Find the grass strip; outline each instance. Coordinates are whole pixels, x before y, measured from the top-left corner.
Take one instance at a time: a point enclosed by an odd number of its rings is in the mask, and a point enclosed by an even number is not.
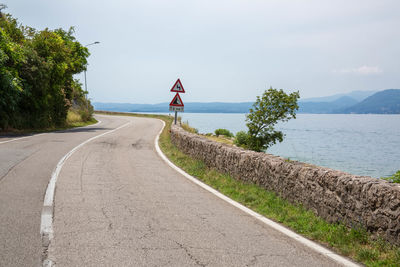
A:
[[[176,165],[188,173],[219,191],[232,199],[269,218],[286,226],[299,234],[304,236],[330,248],[342,255],[347,256],[355,260],[368,266],[400,266],[400,248],[389,243],[382,239],[373,240],[371,234],[361,227],[357,227],[349,228],[342,224],[338,223],[329,223],[305,208],[301,205],[291,203],[280,197],[275,193],[264,189],[256,185],[239,181],[233,178],[228,174],[221,173],[212,168],[207,167],[202,161],[193,158],[181,152],[176,146],[171,143],[170,136],[170,129],[172,121],[171,117],[159,115],[116,113],[102,113],[105,114],[111,114],[157,118],[166,121],[166,127],[160,136],[159,145],[165,155]]]
[[[92,125],[98,122],[96,119],[92,118],[91,120],[85,122],[81,121],[67,122],[65,126],[59,127],[53,127],[37,129],[27,129],[19,130],[15,129],[7,131],[0,132],[0,136],[17,136],[30,134],[45,133],[49,132],[66,130],[79,127],[83,127],[87,126]]]

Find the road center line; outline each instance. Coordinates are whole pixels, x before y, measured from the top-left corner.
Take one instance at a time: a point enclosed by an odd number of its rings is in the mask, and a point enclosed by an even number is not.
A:
[[[336,262],[345,266],[354,267],[361,266],[344,257],[300,235],[277,223],[248,208],[224,195],[218,191],[202,182],[194,177],[188,174],[184,171],[172,163],[163,153],[160,148],[158,143],[160,135],[165,127],[165,121],[160,120],[163,124],[162,128],[158,134],[155,139],[155,147],[157,152],[162,159],[172,168],[189,180],[199,186],[232,205],[267,225],[272,228],[289,237],[304,245],[321,254],[328,257]]]
[[[75,147],[66,154],[58,163],[52,174],[46,190],[41,216],[41,220],[40,231],[42,241],[42,245],[44,253],[42,261],[43,261],[43,266],[53,266],[53,262],[47,258],[47,249],[50,243],[54,236],[53,227],[54,198],[56,183],[60,172],[63,166],[66,161],[73,153],[86,144],[94,140],[103,136],[111,133],[123,128],[133,123],[132,122],[128,122],[123,125],[117,128],[93,137],[83,142]]]

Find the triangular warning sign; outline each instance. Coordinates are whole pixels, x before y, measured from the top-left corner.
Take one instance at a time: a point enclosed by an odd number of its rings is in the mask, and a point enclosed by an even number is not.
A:
[[[185,91],[180,80],[181,79],[178,79],[170,91],[173,92],[181,93],[185,93]]]
[[[178,93],[177,93],[173,99],[170,104],[170,106],[178,106],[183,107],[184,105]]]

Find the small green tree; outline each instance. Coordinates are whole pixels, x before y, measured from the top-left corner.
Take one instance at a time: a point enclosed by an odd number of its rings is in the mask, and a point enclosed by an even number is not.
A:
[[[246,141],[245,147],[255,151],[261,151],[266,149],[277,142],[283,142],[283,132],[275,130],[274,126],[280,121],[282,122],[287,121],[292,118],[296,118],[295,112],[299,109],[297,102],[299,97],[299,92],[295,92],[287,94],[281,89],[279,90],[271,88],[265,91],[262,96],[258,96],[256,101],[246,116],[246,124],[248,128],[247,138],[240,137]]]

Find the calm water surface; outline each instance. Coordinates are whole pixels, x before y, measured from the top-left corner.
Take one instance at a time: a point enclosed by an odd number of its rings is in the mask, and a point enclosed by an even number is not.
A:
[[[283,142],[275,145],[268,149],[268,153],[282,156],[291,159],[340,170],[359,175],[366,175],[374,177],[381,177],[391,175],[400,169],[400,115],[377,115],[311,114],[299,114],[296,119],[278,125],[277,128],[286,135]],[[214,132],[216,128],[225,128],[235,133],[241,130],[246,130],[245,119],[245,114],[217,114],[195,113],[180,113],[183,122],[188,121],[190,125],[196,128],[202,133]]]

